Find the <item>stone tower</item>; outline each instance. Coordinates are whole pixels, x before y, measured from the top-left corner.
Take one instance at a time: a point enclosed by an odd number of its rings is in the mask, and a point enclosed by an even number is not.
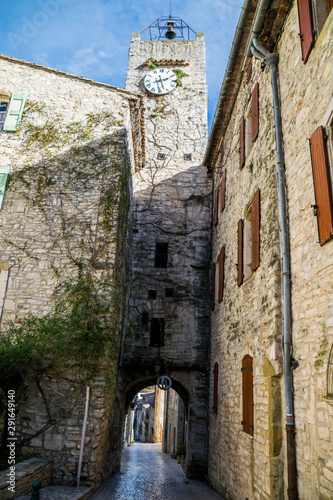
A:
[[[140,389],[156,383],[155,362],[162,362],[161,374],[167,374],[172,380],[172,386],[183,399],[187,412],[187,455],[186,470],[189,477],[204,474],[207,466],[207,445],[208,343],[210,328],[210,297],[209,282],[211,199],[211,184],[201,164],[207,138],[207,92],[205,70],[205,47],[203,34],[196,34],[196,40],[152,41],[141,41],[139,34],[133,34],[129,54],[126,89],[141,94],[144,108],[145,152],[142,168],[136,171],[133,181],[133,198],[132,279],[129,297],[130,320],[124,337],[119,374],[119,396],[121,403],[120,423],[131,399]],[[150,71],[155,88],[155,93],[146,89],[144,78]],[[174,71],[171,82],[167,80],[168,70]],[[171,84],[171,92],[165,92],[165,86]],[[171,427],[167,426],[166,433],[175,432]]]

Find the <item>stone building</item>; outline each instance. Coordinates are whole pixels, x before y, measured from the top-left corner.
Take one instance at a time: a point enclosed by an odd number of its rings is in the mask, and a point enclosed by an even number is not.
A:
[[[212,306],[209,474],[210,484],[228,499],[277,498],[328,499],[333,497],[333,436],[332,361],[333,327],[332,318],[333,276],[332,207],[333,27],[332,1],[245,1],[236,32],[216,111],[204,161],[213,182],[214,199],[212,256],[213,294]]]
[[[184,402],[188,416],[188,451],[186,469],[188,475],[203,475],[207,469],[207,371],[210,308],[209,299],[209,261],[211,194],[211,182],[202,166],[202,159],[207,139],[207,92],[205,70],[205,48],[203,35],[197,33],[194,40],[141,41],[139,34],[133,34],[129,54],[126,89],[141,95],[144,104],[145,142],[145,157],[143,167],[136,171],[133,180],[133,236],[132,240],[133,278],[128,296],[130,314],[123,341],[118,383],[120,407],[119,424],[120,429],[129,404],[136,393],[149,385],[155,385],[157,377],[154,367],[159,362],[161,367],[160,375],[168,373],[172,380],[172,387],[180,396]],[[114,457],[120,457],[120,442],[114,450]]]
[[[107,475],[119,471],[126,411],[135,394],[156,382],[156,364],[172,378],[173,388],[184,401],[188,422],[187,431],[188,451],[186,470],[188,475],[203,475],[207,470],[207,390],[209,382],[207,375],[210,323],[209,285],[211,182],[202,166],[202,159],[207,139],[207,98],[204,36],[197,33],[194,40],[141,41],[139,35],[133,34],[125,90],[8,57],[0,56],[1,81],[0,114],[2,167],[1,172],[1,273],[0,288],[2,321],[11,320],[19,327],[31,313],[36,321],[54,312],[56,305],[54,292],[64,279],[69,289],[78,277],[87,274],[102,286],[93,296],[103,304],[103,321],[111,323],[114,347],[90,385],[89,401],[81,478],[95,486]],[[53,458],[53,483],[72,484],[78,474],[85,407],[84,391],[73,374],[59,364],[37,374],[24,366],[19,368],[26,387],[21,387],[17,429],[23,452]],[[118,379],[105,390],[105,370],[111,376],[119,362]],[[152,87],[156,68],[160,76],[155,93]],[[9,173],[11,182],[4,188]]]
[[[54,293],[58,284],[70,279],[74,284],[79,272],[99,283],[107,282],[105,304],[113,304],[110,312],[115,339],[113,355],[108,361],[109,369],[116,369],[123,312],[123,299],[114,302],[113,297],[124,298],[128,267],[127,247],[131,185],[131,174],[140,158],[140,101],[137,95],[127,91],[8,57],[0,56],[1,84],[1,189],[0,236],[1,256],[0,301],[2,326],[9,320],[14,321],[18,328],[28,313],[39,319],[54,310]],[[53,461],[53,482],[65,484],[73,482],[77,475],[86,393],[75,374],[64,371],[61,362],[56,366],[47,364],[36,371],[40,360],[32,359],[28,366],[18,367],[24,383],[17,396],[18,410],[16,424],[18,453],[50,457]],[[86,433],[82,478],[95,483],[108,473],[109,435],[112,429],[115,400],[115,386],[104,392],[104,376],[102,372],[90,385],[89,417]],[[49,351],[53,349],[53,340],[50,336]]]

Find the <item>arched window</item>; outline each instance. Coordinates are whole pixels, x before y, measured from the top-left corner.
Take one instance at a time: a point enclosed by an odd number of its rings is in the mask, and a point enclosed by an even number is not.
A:
[[[327,377],[327,396],[331,398],[333,398],[333,345],[332,345],[330,353],[328,362]]]
[[[213,376],[213,405],[212,409],[214,414],[217,414],[218,400],[218,373],[219,369],[218,364],[216,361],[214,365]]]
[[[249,355],[245,355],[242,362],[242,385],[243,407],[243,418],[242,422],[243,427],[243,431],[253,436],[254,427],[253,414],[253,368],[252,357]]]

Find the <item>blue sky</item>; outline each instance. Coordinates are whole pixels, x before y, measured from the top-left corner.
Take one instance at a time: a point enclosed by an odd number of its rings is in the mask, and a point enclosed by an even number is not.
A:
[[[1,31],[1,53],[114,85],[124,88],[127,66],[128,50],[132,33],[140,33],[158,17],[170,15],[170,1],[154,0],[18,0],[13,1],[3,0],[1,7],[0,27]],[[195,32],[204,32],[206,44],[206,65],[209,96],[209,121],[212,121],[234,34],[244,0],[172,0],[172,14],[182,18]]]

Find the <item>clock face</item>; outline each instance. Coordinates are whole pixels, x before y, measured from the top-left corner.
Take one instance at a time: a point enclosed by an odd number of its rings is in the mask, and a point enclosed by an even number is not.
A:
[[[172,91],[177,85],[177,76],[172,70],[163,68],[156,68],[147,74],[144,79],[144,83],[145,87],[149,92],[153,94],[160,95],[166,94]]]

